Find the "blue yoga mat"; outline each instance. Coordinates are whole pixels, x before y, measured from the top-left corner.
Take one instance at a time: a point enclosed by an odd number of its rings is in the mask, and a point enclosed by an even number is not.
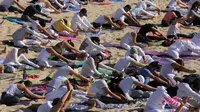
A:
[[[11,22],[26,22],[20,18],[14,17],[4,17],[3,19],[7,20]]]
[[[72,11],[79,11],[80,9],[81,8],[72,7],[67,8]]]

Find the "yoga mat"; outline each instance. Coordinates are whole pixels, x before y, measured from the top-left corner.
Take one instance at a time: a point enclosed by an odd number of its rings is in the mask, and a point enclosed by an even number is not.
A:
[[[133,26],[129,26],[129,28],[136,30],[140,30],[141,27]]]
[[[73,11],[78,11],[82,8],[70,7],[69,7],[68,10]]]
[[[0,74],[0,80],[6,80],[4,79],[14,78],[16,76],[13,74]]]
[[[110,71],[104,70],[100,68],[97,70],[101,73],[108,74],[106,75],[111,75],[113,73]]]
[[[155,42],[151,42],[149,43],[155,46],[160,46],[161,45],[163,41],[159,41]]]
[[[125,0],[110,0],[108,1],[115,2],[125,2]]]
[[[125,49],[123,47],[122,48],[120,44],[113,44],[109,42],[106,42],[101,44],[105,47],[113,47],[121,49]]]
[[[3,17],[3,19],[5,19],[11,22],[26,22],[20,18],[14,17]]]
[[[4,58],[0,58],[0,63],[2,64],[4,60]]]
[[[27,74],[36,74],[40,72],[37,70],[26,70]]]
[[[59,36],[59,38],[66,40],[80,40],[80,38],[67,36]]]
[[[110,2],[100,2],[99,5],[110,5],[112,3]]]
[[[153,50],[148,50],[144,52],[146,53],[144,54],[151,55],[161,56],[165,56],[169,57],[168,53],[164,52],[160,52]]]
[[[29,105],[32,100],[22,100],[17,104],[20,105],[25,105],[25,106]]]
[[[88,32],[84,34],[87,36],[91,36],[89,37],[94,36],[99,36],[105,34],[105,32],[100,31],[98,32]]]

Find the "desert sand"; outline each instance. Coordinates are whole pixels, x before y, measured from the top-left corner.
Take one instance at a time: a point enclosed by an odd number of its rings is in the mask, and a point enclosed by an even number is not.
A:
[[[90,4],[83,7],[87,8],[88,12],[89,21],[91,22],[95,20],[95,18],[99,16],[100,15],[105,15],[112,16],[113,14],[117,9],[118,8],[127,4],[129,4],[134,8],[137,2],[141,0],[125,0],[125,2],[121,2],[117,3],[113,2],[111,5],[99,6],[101,5]],[[105,42],[120,43],[119,39],[124,36],[127,32],[132,31],[134,29],[126,28],[120,31],[104,31],[107,33],[101,36],[100,36],[102,43]],[[11,39],[11,35],[21,26],[19,25],[5,20],[3,24],[0,27],[0,40],[6,40]],[[0,105],[0,112],[32,112],[26,108],[33,104],[37,104],[45,102],[44,100],[36,100],[38,101],[33,101],[28,105],[25,106],[23,105],[10,106],[10,107],[4,105]],[[9,84],[17,82],[22,79],[22,72],[18,72],[16,73],[15,74],[15,78],[12,79],[0,80],[0,92],[2,92],[4,88],[6,88]],[[121,109],[115,109],[107,110],[95,109],[95,111],[118,112],[125,112],[127,111],[132,112],[134,108],[139,107],[143,107],[145,104],[145,102],[141,103],[138,103],[134,105],[131,105],[125,108]],[[107,48],[112,52],[113,58],[113,59],[104,63],[111,64],[115,63],[118,59],[124,55],[125,51],[120,49],[114,48]],[[29,79],[35,84],[39,84],[40,82],[39,80],[44,78],[48,75],[56,70],[58,68],[53,68],[55,69],[45,69],[45,71],[39,71],[39,69],[36,73],[40,75],[40,79]],[[74,12],[65,12],[67,13],[57,14],[50,14],[50,15],[53,19],[55,21],[61,18],[67,18],[69,21],[73,15]],[[197,73],[200,73],[200,61],[192,60],[188,61],[187,61],[185,66],[189,68],[197,69]],[[141,25],[142,24],[149,23],[160,24],[161,20],[163,17],[165,13],[160,13],[162,14],[158,17],[153,19],[145,20],[140,20]],[[161,9],[165,8],[169,1],[170,0],[155,0],[155,1]],[[167,48],[160,46],[152,46],[147,49],[153,49],[159,51],[165,51],[168,49]],[[192,31],[193,30],[188,30],[182,29],[180,33],[184,33],[199,32],[200,30],[199,28],[195,27],[196,30]],[[30,58],[34,58],[39,54],[32,51],[25,55]],[[19,17],[21,16],[20,14],[10,13],[4,13],[0,12],[0,14],[6,14],[6,15]],[[78,41],[74,41],[75,43],[76,48],[79,48],[79,46],[82,40]],[[20,0],[20,4],[21,3],[25,6],[27,6],[27,0]],[[165,34],[166,34],[167,28],[158,27]],[[5,58],[6,54],[2,54],[0,58]],[[1,49],[5,46],[4,45],[0,45],[0,49]],[[7,52],[13,47],[9,46]],[[186,73],[179,73],[179,77],[180,76]],[[54,43],[51,44],[55,44],[55,41]]]

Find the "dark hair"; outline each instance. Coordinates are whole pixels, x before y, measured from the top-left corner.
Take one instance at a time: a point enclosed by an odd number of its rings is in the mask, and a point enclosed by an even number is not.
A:
[[[33,3],[34,4],[40,0],[33,0],[28,3]]]
[[[36,10],[40,12],[41,12],[41,6],[39,5],[35,5]]]
[[[168,94],[172,97],[177,95],[178,86],[177,88],[177,86],[175,87],[168,87],[166,90]]]
[[[199,3],[198,1],[197,1],[193,3],[191,9],[192,10],[198,7]]]
[[[55,98],[52,103],[53,107],[54,106],[60,101],[60,98]]]
[[[131,10],[131,6],[129,5],[127,5],[123,8],[128,8],[126,9]]]
[[[158,61],[153,61],[155,62],[152,62],[148,65],[151,67],[156,68],[154,69],[159,70],[161,66]]]
[[[96,69],[98,69],[99,65],[99,63],[103,61],[103,57],[101,53],[99,53],[93,56],[92,57],[94,60],[97,56],[99,60],[99,62],[95,62],[96,66]],[[100,58],[99,59],[99,57],[100,57]]]
[[[26,87],[32,87],[33,86],[32,82],[28,80],[29,81],[25,81],[24,84]]]
[[[87,9],[86,8],[82,8],[80,11],[80,13],[81,13],[85,16],[87,16]]]
[[[18,50],[22,53],[28,53],[28,47],[24,46]]]
[[[91,41],[96,44],[99,45],[100,43],[100,38],[98,37],[90,37]]]
[[[195,90],[200,91],[200,78],[198,78],[194,80],[192,84],[192,86]]]
[[[67,19],[63,19],[64,22],[67,26],[68,20]]]
[[[39,24],[43,27],[47,26],[46,25],[46,21],[44,20],[39,20]]]

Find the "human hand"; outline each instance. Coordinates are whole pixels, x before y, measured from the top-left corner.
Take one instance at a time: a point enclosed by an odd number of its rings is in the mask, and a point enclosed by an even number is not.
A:
[[[196,70],[189,70],[188,74],[189,73],[196,73]]]

